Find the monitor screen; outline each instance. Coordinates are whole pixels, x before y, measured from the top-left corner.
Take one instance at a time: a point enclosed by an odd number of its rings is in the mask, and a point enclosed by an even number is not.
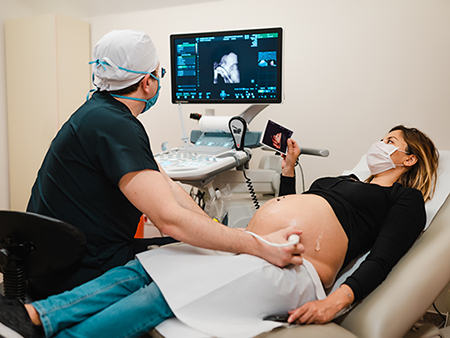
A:
[[[282,99],[282,28],[263,28],[233,31],[176,34],[170,35],[171,66],[172,103],[230,103],[261,104],[280,103]]]

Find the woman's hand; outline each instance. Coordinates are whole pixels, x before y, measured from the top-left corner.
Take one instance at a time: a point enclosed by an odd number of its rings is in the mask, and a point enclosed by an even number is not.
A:
[[[353,302],[354,296],[351,288],[344,284],[340,288],[335,291],[326,298],[322,300],[318,300],[305,303],[303,306],[289,312],[290,317],[288,318],[288,322],[298,324],[321,324],[329,322],[334,319],[335,316],[338,312],[347,307]]]
[[[285,155],[282,154],[282,163],[281,161],[282,175],[285,176],[290,177],[294,177],[295,175],[295,165],[297,160],[300,155],[300,149],[297,143],[297,142],[290,138],[287,141],[287,154]]]
[[[301,324],[321,324],[326,323],[332,320],[338,311],[335,311],[335,308],[325,299],[323,300],[319,300],[308,302],[299,308],[288,312],[290,316],[288,320],[289,323]]]

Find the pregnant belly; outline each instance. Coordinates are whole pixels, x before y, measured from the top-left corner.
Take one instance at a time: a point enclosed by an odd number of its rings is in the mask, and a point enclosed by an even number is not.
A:
[[[308,195],[289,195],[272,199],[264,204],[255,214],[248,225],[247,230],[263,235],[291,226],[293,226],[302,231],[301,242],[305,246],[305,251],[302,256],[313,264],[323,283],[326,288],[332,285],[335,279],[337,274],[343,263],[347,249],[348,240],[346,235],[328,202],[320,196],[306,194]]]

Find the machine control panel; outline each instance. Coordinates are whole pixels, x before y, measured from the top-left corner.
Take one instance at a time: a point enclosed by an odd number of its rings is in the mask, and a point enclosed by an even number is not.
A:
[[[214,147],[220,147],[224,150],[232,149],[234,145],[233,140],[233,139],[230,134],[213,133],[203,133],[195,142],[195,146]],[[200,148],[197,149],[200,150]]]
[[[244,151],[237,151],[228,147],[218,146],[194,145],[186,148],[175,148],[165,152],[155,154],[155,159],[163,168],[166,173],[174,180],[197,186],[201,186],[205,185],[215,178],[218,174],[234,168],[249,161],[251,156],[250,150]]]

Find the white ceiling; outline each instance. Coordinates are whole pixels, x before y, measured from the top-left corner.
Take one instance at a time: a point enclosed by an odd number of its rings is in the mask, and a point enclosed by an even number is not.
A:
[[[90,17],[125,12],[130,12],[155,9],[169,7],[186,5],[205,2],[220,1],[218,0],[20,0],[22,4],[29,8],[34,15],[51,14],[58,14],[70,16],[76,18]]]

